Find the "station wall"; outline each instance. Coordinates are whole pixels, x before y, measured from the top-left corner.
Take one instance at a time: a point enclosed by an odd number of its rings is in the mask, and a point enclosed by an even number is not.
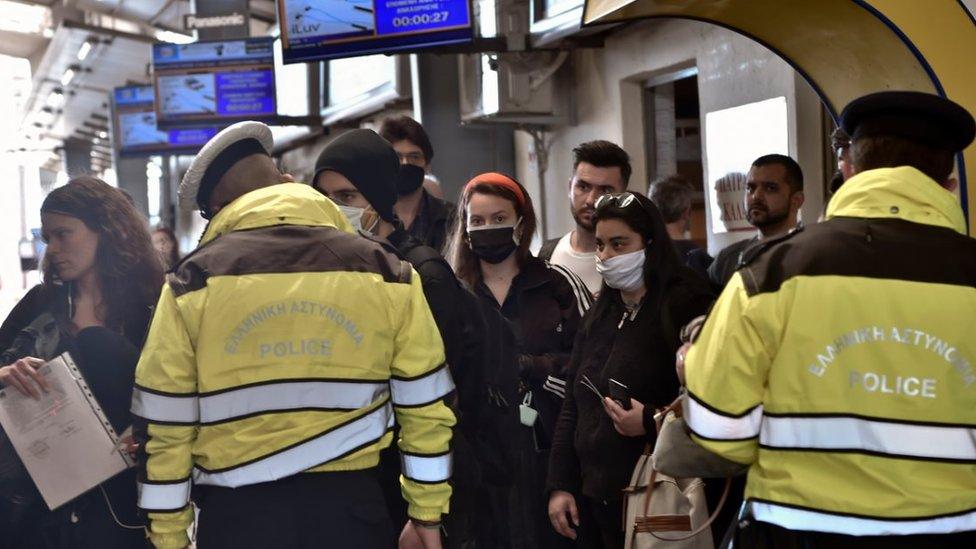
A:
[[[696,67],[702,122],[702,157],[706,163],[704,117],[706,113],[781,96],[787,99],[789,127],[789,151],[804,170],[806,202],[801,215],[809,222],[815,221],[823,209],[824,163],[822,107],[815,93],[792,67],[775,54],[753,40],[712,24],[686,20],[654,20],[635,23],[609,35],[603,48],[578,50],[573,53],[572,103],[575,107],[575,125],[553,128],[548,170],[545,175],[547,224],[545,237],[558,236],[572,229],[573,223],[568,208],[568,182],[572,175],[572,150],[578,143],[595,139],[606,139],[621,144],[631,156],[634,171],[630,184],[631,190],[645,192],[648,184],[645,154],[646,147],[642,98],[644,84],[648,79],[683,68]],[[538,174],[531,149],[533,141],[523,134],[516,136],[516,172],[531,190],[538,189]],[[752,233],[713,233],[714,222],[708,213],[709,251],[714,253],[738,239],[750,237]]]

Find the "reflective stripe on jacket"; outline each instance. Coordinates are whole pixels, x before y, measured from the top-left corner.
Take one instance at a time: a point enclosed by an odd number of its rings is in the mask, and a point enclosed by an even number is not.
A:
[[[956,197],[912,167],[866,171],[849,180],[831,201],[826,220],[766,248],[735,274],[715,306],[687,360],[687,422],[697,443],[731,460],[751,464],[746,493],[757,519],[791,529],[858,535],[896,535],[976,530],[976,315],[976,242],[965,235],[965,222]]]
[[[357,470],[377,466],[379,451],[391,443],[394,415],[401,428],[400,448],[403,461],[403,490],[412,518],[437,521],[447,509],[450,493],[451,457],[448,449],[455,416],[441,400],[455,388],[444,362],[443,344],[422,292],[420,280],[408,265],[376,243],[354,234],[334,204],[307,185],[283,184],[252,191],[236,200],[213,219],[196,251],[181,262],[164,287],[137,371],[132,411],[147,426],[146,461],[140,484],[140,507],[150,512],[151,534],[156,547],[183,546],[192,514],[187,504],[192,483],[230,487],[273,481],[302,472]]]

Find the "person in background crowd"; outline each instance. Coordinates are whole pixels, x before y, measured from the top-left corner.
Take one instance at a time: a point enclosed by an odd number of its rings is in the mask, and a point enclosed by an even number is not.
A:
[[[599,297],[577,333],[570,369],[573,374],[556,428],[547,484],[550,495],[548,507],[552,527],[561,535],[577,541],[577,547],[615,549],[623,547],[621,490],[628,485],[631,473],[647,442],[653,444],[656,434],[653,417],[655,410],[670,403],[677,396],[679,384],[672,368],[674,353],[679,343],[678,330],[691,319],[705,313],[713,298],[705,280],[683,265],[674,248],[659,210],[645,197],[635,192],[605,195],[597,201],[593,218],[596,230],[597,266],[605,282]],[[625,385],[631,398],[624,406],[606,397],[611,380]],[[601,391],[598,396],[589,385]]]
[[[662,216],[669,235],[682,262],[703,277],[707,278],[707,270],[713,259],[693,242],[686,237],[690,224],[693,190],[690,184],[682,177],[676,175],[653,181],[649,187],[648,196],[658,209]]]
[[[47,244],[43,265],[44,283],[27,292],[0,328],[0,384],[39,399],[47,390],[45,378],[37,369],[47,361],[67,351],[72,356],[116,433],[121,433],[132,423],[129,411],[137,359],[163,279],[163,271],[144,219],[120,191],[95,178],[86,176],[73,179],[47,196],[41,207],[42,234]],[[137,513],[135,470],[128,470],[52,512],[48,509],[6,436],[0,430],[0,548],[144,548],[143,522]]]
[[[167,271],[173,269],[178,262],[180,258],[178,241],[172,229],[164,226],[159,226],[153,230],[151,235],[153,245],[159,254],[163,265]]]
[[[446,244],[447,236],[453,222],[454,206],[428,192],[424,184],[424,179],[417,180],[408,174],[397,179],[398,200],[394,208],[396,214],[409,234],[431,248],[442,251]],[[434,155],[434,151],[427,133],[418,122],[406,116],[400,116],[384,119],[379,134],[390,142],[403,164],[409,164],[423,169],[425,173],[429,173]]]
[[[355,233],[335,204],[308,185],[286,182],[270,155],[273,142],[270,128],[259,122],[240,122],[221,131],[202,148],[184,177],[179,193],[184,209],[194,203],[210,221],[199,246],[167,277],[138,367],[132,407],[141,446],[140,507],[149,513],[151,542],[159,549],[185,548],[193,511],[188,502],[191,490],[199,510],[198,544],[202,549],[253,547],[312,548],[324,545],[373,549],[393,546],[394,533],[375,471],[381,450],[391,444],[395,413],[403,462],[402,493],[409,504],[410,530],[426,549],[440,549],[439,523],[449,504],[453,414],[442,400],[455,389],[444,361],[443,347],[417,275],[407,262]],[[396,159],[390,156],[390,171],[396,170]]]
[[[752,238],[737,242],[721,250],[708,269],[708,275],[716,290],[721,290],[746,256],[745,252],[759,241],[771,239],[790,233],[798,226],[797,215],[804,201],[802,170],[795,160],[787,156],[778,154],[771,154],[760,157],[754,161],[747,175],[745,203],[748,222],[758,229],[758,234]]]
[[[486,305],[499,311],[509,321],[518,355],[517,399],[535,412],[524,411],[523,424],[507,435],[513,449],[516,466],[506,485],[488,488],[490,495],[487,504],[497,527],[506,529],[484,545],[491,547],[557,547],[561,542],[548,526],[543,490],[553,429],[566,390],[567,368],[577,327],[590,302],[589,292],[577,276],[563,266],[547,264],[530,253],[529,245],[536,228],[535,212],[527,191],[509,176],[496,173],[484,173],[473,178],[464,188],[458,210],[458,221],[451,239],[450,260],[459,278],[470,286]]]
[[[879,92],[853,100],[841,113],[842,127],[851,136],[850,157],[854,174],[831,199],[825,221],[763,245],[730,280],[688,354],[684,372],[690,394],[683,411],[694,442],[727,459],[750,466],[737,548],[899,548],[976,546],[976,439],[971,435],[976,421],[976,338],[976,240],[968,237],[965,217],[954,191],[953,157],[974,141],[976,124],[971,114],[949,99],[919,92]]]
[[[411,263],[420,276],[426,298],[443,341],[448,364],[458,389],[459,420],[454,439],[455,464],[452,485],[451,513],[445,518],[448,546],[459,547],[472,539],[478,517],[473,493],[477,485],[472,454],[465,435],[475,423],[477,396],[477,377],[481,374],[484,351],[483,328],[479,326],[477,312],[464,309],[469,298],[448,264],[437,251],[423,244],[406,232],[394,213],[394,205],[397,200],[396,182],[408,177],[423,181],[424,170],[411,164],[401,164],[390,144],[371,130],[359,129],[342,134],[323,150],[316,163],[313,186],[336,203],[353,225]],[[385,475],[383,487],[395,526],[402,527],[406,522],[406,507],[399,493],[400,457],[390,448],[381,454],[381,468]]]
[[[553,264],[560,265],[572,271],[583,280],[593,298],[599,293],[602,280],[595,267],[595,255],[594,224],[592,219],[595,201],[601,196],[608,193],[619,193],[626,190],[632,170],[628,154],[617,145],[608,141],[597,140],[581,144],[573,150],[574,158],[574,174],[569,183],[570,210],[576,226],[574,230],[561,237],[548,240],[542,246],[539,253],[540,258]]]

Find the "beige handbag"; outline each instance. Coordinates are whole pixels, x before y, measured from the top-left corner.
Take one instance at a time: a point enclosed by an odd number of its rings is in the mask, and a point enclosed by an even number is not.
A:
[[[726,483],[725,490],[715,511],[710,518],[708,513],[703,482],[699,477],[676,478],[655,470],[653,454],[649,444],[635,466],[629,486],[623,490],[626,549],[714,549],[710,526],[721,509],[729,492],[731,478]],[[680,398],[654,416],[658,434],[681,414]]]

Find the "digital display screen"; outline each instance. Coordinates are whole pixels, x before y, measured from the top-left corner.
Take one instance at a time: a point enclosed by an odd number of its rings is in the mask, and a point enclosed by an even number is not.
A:
[[[472,21],[469,0],[278,0],[279,19],[283,44],[284,63],[291,63],[322,59],[346,57],[465,42],[472,40]]]
[[[273,38],[263,37],[184,44],[156,43],[153,47],[153,68],[156,112],[160,126],[210,125],[227,124],[235,121],[272,118],[276,115]]]
[[[217,128],[205,128],[161,130],[157,126],[154,105],[154,92],[152,86],[128,86],[114,89],[113,96],[114,144],[121,154],[151,154],[194,153],[218,132]]]

